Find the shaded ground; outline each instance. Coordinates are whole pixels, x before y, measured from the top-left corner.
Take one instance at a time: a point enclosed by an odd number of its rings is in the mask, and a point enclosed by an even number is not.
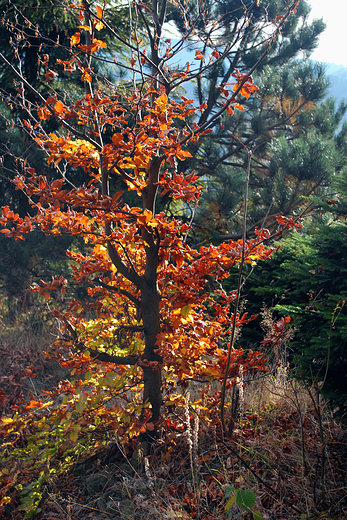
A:
[[[269,382],[256,395],[254,387],[245,398],[254,402],[254,409],[242,412],[231,439],[222,439],[217,428],[210,427],[200,422],[197,451],[191,458],[184,420],[176,422],[176,432],[173,427],[150,447],[144,443],[133,452],[114,443],[76,464],[73,471],[50,483],[41,506],[40,520],[109,519],[180,519],[193,518],[207,520],[228,518],[225,512],[225,492],[228,487],[251,489],[256,493],[256,509],[262,512],[265,520],[310,518],[344,520],[347,516],[347,434],[334,420],[324,420],[321,429],[307,395],[295,385],[275,394],[276,388]],[[252,513],[242,512],[235,504],[230,511],[230,518],[253,518]],[[299,399],[300,411],[295,406],[295,399]]]
[[[347,431],[328,412],[323,402],[311,399],[310,391],[291,380],[283,373],[276,378],[268,377],[246,387],[244,396],[240,404],[240,413],[231,437],[222,437],[217,419],[208,424],[191,409],[189,424],[183,408],[174,409],[168,414],[159,436],[152,444],[133,442],[132,446],[123,446],[117,443],[112,431],[101,431],[100,440],[88,453],[72,461],[68,470],[59,472],[42,487],[41,511],[34,517],[40,520],[78,520],[95,519],[158,520],[179,519],[222,520],[228,518],[253,520],[253,513],[242,510],[234,503],[227,516],[225,494],[229,487],[234,486],[233,496],[237,489],[252,489],[257,497],[253,510],[261,511],[265,520],[347,520]],[[19,389],[23,392],[37,394],[40,387],[45,388],[52,384],[52,380],[64,377],[59,366],[48,366],[42,354],[41,333],[36,337],[17,327],[3,335],[0,344],[2,390],[14,394]],[[25,512],[18,509],[20,497],[18,490],[12,490],[13,502],[6,510],[4,518],[19,520],[25,519]],[[27,374],[22,381],[22,370],[28,371],[33,363],[37,376],[34,380]]]

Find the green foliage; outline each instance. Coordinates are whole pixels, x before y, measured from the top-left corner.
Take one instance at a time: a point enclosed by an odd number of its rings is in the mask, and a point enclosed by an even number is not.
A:
[[[345,223],[333,219],[327,215],[326,220],[312,228],[305,229],[304,233],[294,231],[281,244],[280,249],[266,265],[260,264],[245,289],[248,301],[247,310],[252,313],[258,313],[263,301],[278,314],[291,316],[294,320],[295,335],[287,351],[287,358],[296,369],[297,376],[314,385],[329,401],[332,408],[336,410],[341,417],[345,417],[347,412],[347,351],[346,347],[347,331],[347,318],[345,302],[347,298],[347,249],[346,236],[347,228]],[[260,342],[262,334],[259,324],[247,328],[243,341]]]
[[[297,285],[286,296],[286,302],[290,294],[290,304],[281,303],[275,306],[275,310],[286,313],[296,318],[295,324],[298,330],[291,347],[293,353],[292,359],[298,366],[298,375],[316,386],[330,402],[333,409],[337,407],[341,416],[347,416],[347,352],[346,348],[347,330],[347,317],[345,303],[347,296],[346,274],[347,270],[347,252],[345,237],[347,229],[345,225],[332,223],[315,230],[305,237],[300,237],[304,244],[304,248],[300,248],[300,239],[288,244],[290,248],[289,257],[280,266],[291,278],[291,283]]]
[[[345,104],[337,106],[332,99],[323,99],[327,92],[328,83],[323,65],[293,61],[288,65],[277,67],[266,66],[255,79],[260,91],[249,101],[245,102],[247,112],[236,112],[230,120],[223,118],[215,130],[202,145],[194,165],[201,174],[205,186],[200,207],[197,211],[196,223],[217,239],[222,235],[230,233],[234,235],[241,232],[243,206],[242,193],[244,182],[244,173],[247,156],[240,143],[246,141],[253,152],[248,204],[248,228],[252,233],[255,226],[263,225],[271,229],[276,222],[275,215],[297,215],[308,205],[306,197],[314,194],[321,196],[330,185],[333,172],[341,172],[346,160],[346,129],[339,127],[346,108]]]
[[[229,499],[225,505],[225,512],[227,513],[228,517],[232,518],[233,514],[232,507],[235,503],[239,508],[252,514],[254,519],[255,520],[261,520],[264,518],[261,512],[253,509],[256,501],[256,496],[253,490],[240,488],[235,490],[233,486],[229,486],[225,492],[225,499]]]
[[[32,518],[41,511],[39,504],[42,498],[42,486],[46,480],[45,472],[41,471],[38,479],[19,490],[19,494],[21,498],[20,501],[20,505],[18,509],[21,511],[25,511],[24,520],[28,520]]]

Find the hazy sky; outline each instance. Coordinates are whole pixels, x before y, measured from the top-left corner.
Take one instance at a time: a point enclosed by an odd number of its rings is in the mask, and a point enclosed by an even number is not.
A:
[[[319,61],[340,64],[347,66],[347,42],[346,27],[347,5],[346,0],[311,0],[310,3],[312,9],[310,17],[312,19],[323,18],[327,26],[323,34],[321,35],[318,49],[311,55],[311,58]]]
[[[312,53],[311,58],[322,62],[333,63],[347,66],[347,0],[307,0],[312,8],[309,20],[318,19],[323,18],[326,24],[326,29],[320,37],[318,49]],[[167,36],[174,38],[179,36],[175,36],[176,31],[167,25]]]

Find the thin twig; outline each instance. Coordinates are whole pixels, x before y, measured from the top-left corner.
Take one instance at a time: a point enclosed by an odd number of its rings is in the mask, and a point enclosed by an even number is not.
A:
[[[247,235],[247,230],[246,226],[247,220],[247,213],[248,191],[250,175],[252,152],[246,148],[248,156],[245,185],[244,204],[242,238],[242,253],[239,272],[236,301],[235,300],[233,319],[232,330],[230,336],[228,353],[221,393],[220,414],[223,432],[226,431],[224,411],[225,403],[225,398],[228,375],[231,360],[231,356],[235,341],[236,325],[237,315],[239,304],[242,281],[243,269],[245,258],[245,246]]]

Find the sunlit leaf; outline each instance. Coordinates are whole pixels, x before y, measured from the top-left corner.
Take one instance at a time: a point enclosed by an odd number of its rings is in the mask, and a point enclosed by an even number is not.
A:
[[[79,44],[80,42],[80,36],[81,36],[80,32],[76,32],[75,34],[71,36],[70,40],[71,46],[74,46]]]
[[[55,111],[59,114],[62,114],[64,110],[64,106],[62,102],[58,100],[55,104],[54,107]]]

